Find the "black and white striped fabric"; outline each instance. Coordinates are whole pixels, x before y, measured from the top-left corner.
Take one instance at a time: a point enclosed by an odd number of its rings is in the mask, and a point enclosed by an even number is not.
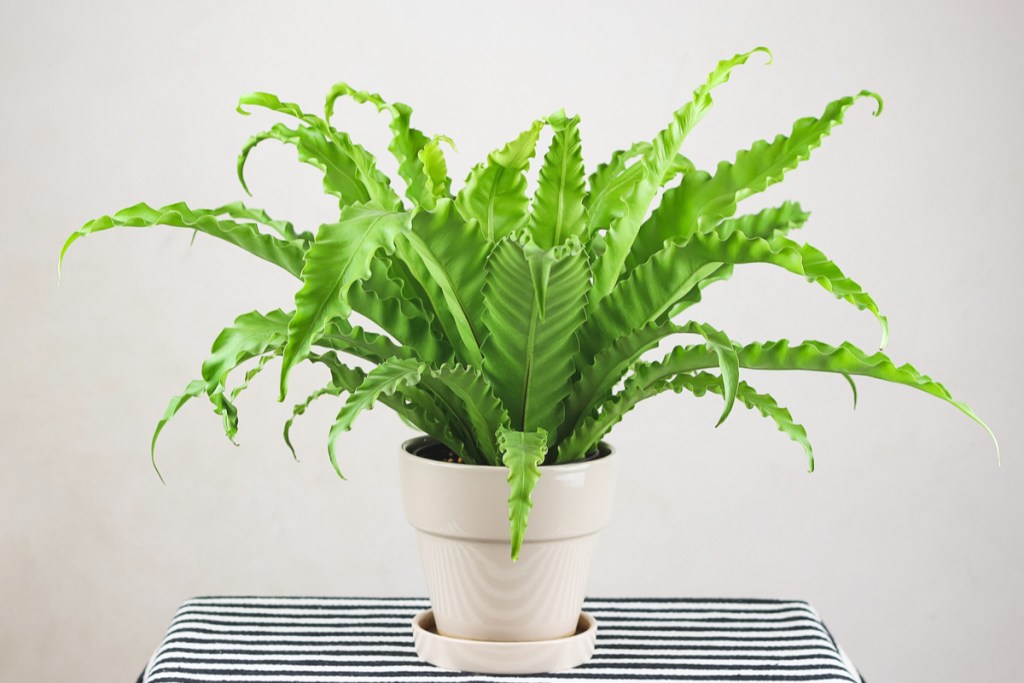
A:
[[[326,598],[210,597],[187,600],[179,609],[163,641],[143,675],[144,683],[208,682],[255,683],[400,683],[517,681],[521,683],[552,683],[558,681],[797,681],[863,683],[810,604],[800,601],[734,599],[587,599],[584,608],[598,619],[597,645],[593,660],[571,671],[532,676],[494,676],[448,671],[419,661],[414,651],[410,623],[415,613],[428,607],[426,598]]]

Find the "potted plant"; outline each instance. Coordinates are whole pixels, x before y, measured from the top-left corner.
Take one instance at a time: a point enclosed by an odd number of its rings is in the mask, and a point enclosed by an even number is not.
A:
[[[152,439],[188,400],[206,394],[232,439],[239,423],[233,399],[268,361],[281,357],[280,394],[284,400],[292,368],[307,359],[330,370],[328,384],[294,407],[297,416],[317,397],[337,397],[341,406],[328,437],[328,454],[336,470],[338,442],[360,413],[380,401],[425,436],[405,443],[400,456],[407,516],[418,529],[438,633],[457,639],[502,642],[557,640],[576,631],[594,536],[608,519],[617,457],[601,439],[640,401],[667,391],[720,395],[724,421],[737,402],[766,416],[803,449],[813,470],[813,453],[805,431],[785,407],[739,378],[741,369],[804,370],[870,377],[902,384],[939,397],[988,429],[970,408],[916,369],[851,345],[779,341],[741,343],[691,315],[705,286],[728,279],[738,264],[767,263],[792,272],[878,319],[884,348],[888,324],[872,297],[815,247],[790,238],[809,216],[794,202],[737,217],[737,203],[778,182],[816,149],[858,99],[883,101],[869,90],[830,102],[819,116],[799,119],[788,134],[755,143],[707,173],[678,152],[687,135],[712,107],[712,91],[757,52],[759,48],[721,62],[653,140],[621,150],[586,176],[578,120],[560,111],[539,120],[472,169],[461,189],[453,191],[444,156],[445,136],[430,136],[410,126],[410,107],[340,83],[329,90],[322,118],[265,92],[244,95],[238,108],[265,107],[289,119],[251,137],[238,158],[237,173],[243,187],[246,158],[266,139],[294,147],[300,161],[321,169],[324,191],[338,199],[339,219],[308,233],[239,202],[202,210],[180,203],[154,209],[143,203],[90,221],[68,238],[60,258],[77,238],[114,227],[177,226],[223,239],[285,269],[300,281],[293,311],[246,312],[217,337],[199,378],[172,400]],[[332,125],[332,112],[339,97],[370,105],[390,116],[391,145],[405,189],[403,200],[368,151]],[[525,177],[544,130],[551,133],[532,198]],[[642,357],[670,337],[683,339],[659,361]],[[250,361],[243,383],[229,390],[228,375]],[[373,364],[368,372],[345,363],[348,355]],[[372,322],[380,332],[357,326],[353,312]]]

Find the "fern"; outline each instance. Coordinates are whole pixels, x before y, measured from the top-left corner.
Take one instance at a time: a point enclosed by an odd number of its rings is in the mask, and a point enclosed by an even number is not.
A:
[[[339,443],[361,413],[382,402],[410,426],[435,438],[468,464],[507,467],[512,558],[520,553],[542,464],[575,462],[592,452],[613,427],[640,402],[665,391],[723,396],[722,422],[736,403],[761,413],[803,448],[813,469],[813,453],[805,430],[771,396],[755,391],[743,377],[748,369],[829,372],[849,380],[861,376],[902,384],[939,398],[988,429],[974,411],[916,368],[844,343],[736,343],[724,332],[691,317],[706,287],[729,279],[736,267],[763,262],[799,276],[879,320],[884,344],[889,325],[872,296],[817,248],[791,239],[810,217],[795,201],[741,215],[739,204],[781,180],[820,147],[859,98],[882,100],[869,90],[834,100],[817,116],[798,119],[787,134],[756,142],[708,172],[696,168],[681,150],[688,135],[712,107],[712,92],[763,47],[722,60],[654,137],[624,148],[586,175],[579,117],[558,112],[531,122],[525,130],[473,168],[454,196],[443,147],[451,140],[414,129],[409,106],[339,82],[329,90],[322,118],[266,92],[240,98],[240,113],[257,106],[286,118],[249,138],[238,158],[236,173],[247,193],[246,160],[267,139],[293,147],[299,161],[319,169],[324,192],[338,201],[338,219],[307,231],[238,201],[200,210],[181,203],[155,208],[142,203],[88,222],[68,237],[57,263],[79,238],[116,227],[170,226],[217,237],[299,277],[294,311],[249,312],[219,334],[198,378],[171,400],[152,437],[151,456],[163,428],[190,400],[206,395],[232,441],[239,429],[235,399],[271,360],[281,356],[280,391],[284,399],[291,371],[304,360],[328,368],[331,380],[295,406],[283,433],[290,450],[293,421],[317,398],[342,402],[327,439],[330,460],[337,470]],[[335,106],[340,97],[371,106],[386,115],[405,198],[400,197],[372,154],[335,125]],[[535,156],[541,158],[534,195],[528,193],[527,171]],[[660,361],[646,360],[644,355],[665,344],[670,347]],[[356,312],[380,329],[364,329],[351,320]],[[537,149],[544,128],[552,133],[546,151]],[[347,364],[350,357],[372,366],[368,372]],[[229,378],[244,369],[242,381],[229,390]]]

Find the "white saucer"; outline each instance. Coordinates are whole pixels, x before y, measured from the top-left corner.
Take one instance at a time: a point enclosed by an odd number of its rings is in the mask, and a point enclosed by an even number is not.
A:
[[[415,650],[422,660],[443,668],[476,673],[493,674],[537,674],[571,669],[589,660],[594,652],[597,627],[596,619],[585,612],[581,612],[576,634],[567,637],[543,641],[509,642],[475,641],[444,636],[437,633],[432,610],[426,610],[416,615],[412,622]]]

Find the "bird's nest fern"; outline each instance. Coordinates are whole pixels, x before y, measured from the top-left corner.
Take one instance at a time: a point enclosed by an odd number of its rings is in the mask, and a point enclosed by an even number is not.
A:
[[[250,138],[239,156],[237,174],[247,192],[243,171],[251,151],[266,139],[294,147],[299,160],[322,171],[324,191],[338,199],[340,215],[311,234],[238,202],[207,210],[180,203],[154,209],[142,203],[90,221],[68,238],[60,257],[81,236],[115,227],[174,226],[208,234],[234,244],[282,268],[300,280],[293,311],[246,312],[218,336],[199,378],[172,400],[153,437],[190,398],[208,395],[230,438],[237,432],[236,395],[270,359],[281,356],[280,393],[284,400],[291,370],[305,359],[329,368],[331,381],[295,407],[296,416],[320,396],[345,397],[327,440],[331,462],[337,468],[337,442],[361,412],[382,401],[411,426],[436,438],[467,463],[509,468],[511,556],[518,556],[541,464],[579,461],[639,402],[666,391],[721,395],[724,421],[736,401],[768,418],[803,448],[811,469],[814,457],[805,430],[772,398],[739,379],[744,369],[806,370],[866,376],[904,384],[941,398],[984,426],[972,410],[910,365],[896,365],[880,352],[869,354],[846,343],[834,347],[816,341],[739,344],[723,331],[688,318],[706,285],[729,278],[737,264],[768,263],[800,276],[878,319],[884,348],[888,325],[872,297],[818,249],[789,238],[809,217],[796,202],[736,217],[738,202],[778,182],[816,149],[858,99],[872,100],[880,114],[882,99],[868,90],[830,102],[819,116],[798,119],[789,133],[755,143],[707,173],[678,153],[686,136],[711,108],[713,88],[726,82],[732,70],[767,49],[759,48],[721,62],[655,138],[618,152],[586,177],[577,117],[560,112],[538,120],[471,170],[462,188],[454,195],[444,157],[445,136],[430,136],[410,126],[410,107],[340,83],[331,89],[321,118],[265,92],[242,96],[238,111],[260,106],[289,118]],[[334,105],[340,97],[371,105],[389,116],[394,158],[406,189],[402,199],[371,153],[331,124]],[[528,196],[526,173],[545,128],[551,136],[533,196]],[[690,335],[694,344],[677,346],[659,362],[640,359],[670,335]],[[242,385],[227,389],[229,373],[253,360]],[[346,354],[372,363],[369,372],[344,364]],[[356,327],[353,312],[373,322],[382,333]]]

